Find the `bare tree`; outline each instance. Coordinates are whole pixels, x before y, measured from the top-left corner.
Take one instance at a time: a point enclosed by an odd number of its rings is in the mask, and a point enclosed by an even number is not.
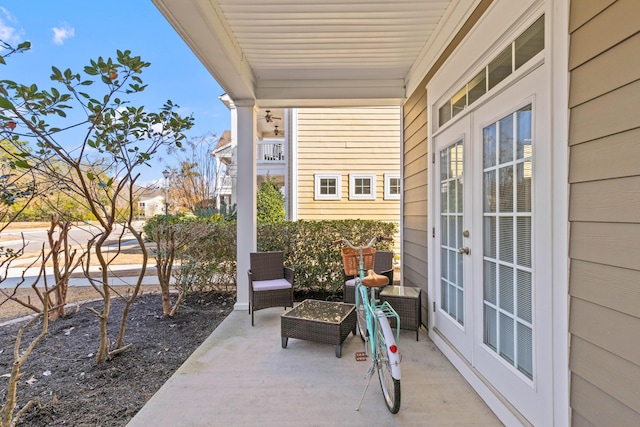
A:
[[[178,209],[182,206],[186,210],[196,212],[201,209],[215,208],[216,172],[216,159],[210,155],[216,143],[216,136],[207,136],[188,140],[181,149],[172,151],[179,161],[179,167],[170,169],[169,184],[170,198]]]

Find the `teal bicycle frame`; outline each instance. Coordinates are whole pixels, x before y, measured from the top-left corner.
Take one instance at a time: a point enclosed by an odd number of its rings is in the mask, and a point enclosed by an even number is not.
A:
[[[362,282],[366,277],[365,273],[363,249],[371,247],[374,241],[389,240],[379,236],[373,238],[366,247],[354,247],[346,238],[340,241],[359,252],[359,274],[356,279],[355,290],[355,301],[357,317],[357,327],[364,341],[365,353],[356,353],[356,360],[366,360],[366,353],[371,354],[372,362],[366,376],[367,380],[360,401],[356,410],[359,410],[374,372],[377,370],[385,402],[390,412],[397,413],[400,407],[400,384],[401,374],[400,365],[401,357],[398,347],[400,327],[400,318],[393,308],[386,301],[381,304],[377,303],[375,296],[375,288],[371,287],[369,296],[367,287]],[[389,317],[395,317],[397,330],[394,334],[390,326]],[[366,325],[361,325],[363,315],[363,310]],[[367,331],[362,330],[365,326]]]

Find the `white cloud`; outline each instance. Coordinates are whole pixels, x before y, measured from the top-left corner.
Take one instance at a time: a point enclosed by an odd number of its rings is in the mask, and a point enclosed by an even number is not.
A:
[[[0,39],[6,43],[14,47],[20,42],[21,38],[21,31],[19,31],[14,27],[8,24],[11,22],[16,22],[15,17],[5,8],[0,6]]]
[[[53,34],[54,32],[53,40],[54,44],[63,45],[65,40],[69,38],[74,37],[75,31],[73,27],[69,27],[66,23],[60,27],[56,27],[52,28]]]

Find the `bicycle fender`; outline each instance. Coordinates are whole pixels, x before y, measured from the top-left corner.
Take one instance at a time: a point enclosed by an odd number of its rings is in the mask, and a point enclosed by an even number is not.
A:
[[[397,345],[395,339],[395,335],[392,330],[389,323],[388,319],[384,313],[379,310],[376,314],[379,320],[379,324],[381,328],[387,344],[389,346],[393,344]],[[397,380],[401,380],[401,373],[400,364],[401,358],[399,351],[395,353],[388,352],[391,368],[392,373],[392,377]]]

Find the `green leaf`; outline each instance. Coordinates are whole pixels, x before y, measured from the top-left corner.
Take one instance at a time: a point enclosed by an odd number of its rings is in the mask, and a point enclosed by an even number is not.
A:
[[[26,50],[30,49],[31,45],[31,43],[30,41],[26,41],[21,43],[17,45],[17,50]]]
[[[13,105],[7,98],[0,96],[0,108],[2,109],[11,110],[15,109]]]
[[[111,84],[111,81],[108,77],[103,75],[101,78],[102,82],[106,84]]]
[[[27,162],[24,160],[16,160],[15,162],[15,166],[25,169],[30,169],[31,167],[28,162]]]
[[[3,57],[0,55],[0,64],[4,64],[2,65],[6,64],[6,63]]]
[[[84,68],[84,72],[89,75],[97,75],[98,73],[95,69],[94,67],[86,66]],[[93,60],[92,63],[95,67],[95,63]]]
[[[91,172],[87,172],[86,174],[88,179],[92,181],[96,178],[95,177]]]

